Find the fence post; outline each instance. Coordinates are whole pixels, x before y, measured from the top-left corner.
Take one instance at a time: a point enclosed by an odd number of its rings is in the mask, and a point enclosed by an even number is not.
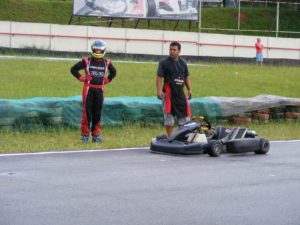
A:
[[[280,6],[279,2],[277,2],[277,6],[276,19],[276,37],[278,37],[279,25],[279,10]]]
[[[238,2],[238,31],[240,28],[240,0]]]
[[[199,14],[199,20],[198,18],[199,22],[199,26],[198,29],[199,27],[199,32],[201,32],[201,21],[202,7],[202,0],[199,0],[199,4],[198,2],[199,6],[199,11],[198,16]]]

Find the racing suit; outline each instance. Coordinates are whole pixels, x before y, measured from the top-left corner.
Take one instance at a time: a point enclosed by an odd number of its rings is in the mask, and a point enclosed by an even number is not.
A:
[[[116,75],[116,70],[109,59],[104,58],[98,59],[92,57],[90,58],[84,58],[73,66],[71,69],[71,73],[79,80],[84,82],[82,94],[82,113],[81,132],[82,136],[88,136],[91,130],[93,136],[100,134],[101,130],[101,123],[100,123],[103,104],[104,96],[104,85],[110,82]],[[85,70],[85,77],[80,75],[79,70],[83,69]],[[106,72],[108,72],[108,76],[105,77]]]

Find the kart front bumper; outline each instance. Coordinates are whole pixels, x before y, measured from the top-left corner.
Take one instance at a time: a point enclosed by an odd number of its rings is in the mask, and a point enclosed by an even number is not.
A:
[[[169,153],[182,154],[188,155],[191,154],[200,154],[205,153],[207,145],[206,143],[191,143],[174,140],[170,142],[168,139],[162,139],[158,140],[155,138],[151,140],[150,150],[152,151]]]

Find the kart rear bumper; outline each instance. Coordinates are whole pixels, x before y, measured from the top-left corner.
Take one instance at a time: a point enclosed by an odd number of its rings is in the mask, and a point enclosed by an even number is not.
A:
[[[237,139],[229,141],[226,144],[226,151],[230,153],[237,153],[252,152],[256,152],[260,150],[262,146],[261,147],[262,141],[266,140],[263,138],[244,138],[242,139]]]

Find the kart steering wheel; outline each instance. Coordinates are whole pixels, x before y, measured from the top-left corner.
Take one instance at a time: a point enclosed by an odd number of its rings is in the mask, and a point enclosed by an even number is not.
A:
[[[207,127],[209,131],[211,129],[211,125],[210,123],[205,117],[201,116],[193,116],[192,119],[197,120],[201,122],[201,127]]]

